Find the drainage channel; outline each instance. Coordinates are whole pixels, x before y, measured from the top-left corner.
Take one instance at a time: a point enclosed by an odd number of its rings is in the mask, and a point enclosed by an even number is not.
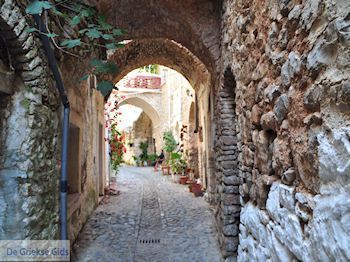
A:
[[[160,207],[157,187],[153,184],[154,185],[146,186],[144,188],[142,201],[141,214],[141,218],[139,224],[138,239],[137,239],[135,256],[133,261],[162,261],[164,257],[162,252],[163,248],[162,235],[162,224]]]

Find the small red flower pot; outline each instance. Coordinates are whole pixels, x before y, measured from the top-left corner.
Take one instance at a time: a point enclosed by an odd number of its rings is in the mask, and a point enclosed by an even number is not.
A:
[[[185,185],[186,185],[186,183],[188,179],[188,177],[186,176],[180,176],[179,181],[180,184]]]
[[[196,183],[192,184],[192,190],[193,194],[197,197],[197,196],[201,196],[202,194],[201,185]]]

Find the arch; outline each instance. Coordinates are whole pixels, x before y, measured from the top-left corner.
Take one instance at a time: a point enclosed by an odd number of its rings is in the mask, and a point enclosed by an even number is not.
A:
[[[129,97],[125,99],[118,105],[121,106],[127,104],[128,104],[141,108],[149,117],[152,121],[154,127],[158,127],[160,124],[160,115],[159,113],[149,102],[142,98],[138,97]]]
[[[170,1],[172,0],[160,1],[126,0],[115,1],[103,0],[98,2],[98,7],[101,12],[106,15],[108,21],[116,27],[126,29],[128,33],[120,38],[121,40],[130,39],[139,39],[162,38],[172,39],[184,46],[202,61],[214,73],[215,63],[220,56],[219,41],[220,43],[220,31],[221,1],[203,0],[200,4],[200,8],[198,8],[198,1],[194,0],[185,1]]]
[[[204,64],[186,48],[173,41],[166,39],[145,39],[141,40],[136,40],[129,43],[123,48],[116,51],[109,59],[118,65],[119,71],[114,81],[117,82],[121,80],[124,76],[134,69],[150,64],[160,64],[166,66],[175,70],[184,76],[189,82],[193,88],[199,87],[199,83],[207,83],[211,80],[210,73]]]

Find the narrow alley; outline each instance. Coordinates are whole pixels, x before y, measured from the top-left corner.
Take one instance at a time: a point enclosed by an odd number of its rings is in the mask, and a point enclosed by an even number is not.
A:
[[[111,196],[96,209],[78,237],[73,249],[72,261],[182,261],[220,261],[220,253],[214,233],[212,213],[207,202],[202,198],[196,198],[188,192],[187,186],[173,183],[170,176],[162,176],[160,172],[154,172],[152,167],[121,167],[117,177],[118,190],[120,194],[116,196]]]
[[[0,0],[0,261],[134,261],[209,262],[350,261],[350,0],[185,0],[146,1],[142,0]]]

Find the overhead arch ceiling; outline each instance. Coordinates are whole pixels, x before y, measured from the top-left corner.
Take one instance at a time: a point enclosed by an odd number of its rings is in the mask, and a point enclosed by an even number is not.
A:
[[[209,72],[204,64],[188,50],[175,42],[167,39],[144,39],[140,40],[132,41],[123,48],[116,51],[109,59],[116,63],[119,68],[119,72],[114,80],[116,83],[131,71],[142,66],[150,64],[160,64],[176,70],[180,73],[187,79],[194,89],[198,86],[199,83],[210,81],[210,76]]]
[[[205,65],[210,73],[216,72],[217,67],[216,63],[220,55],[219,43],[220,41],[220,15],[221,1],[199,0],[189,0],[185,1],[171,0],[152,1],[138,0],[102,0],[98,1],[91,1],[96,3],[100,11],[106,15],[108,21],[116,27],[128,30],[127,34],[122,36],[120,40],[131,39],[149,39],[160,38],[173,40],[185,47]]]

